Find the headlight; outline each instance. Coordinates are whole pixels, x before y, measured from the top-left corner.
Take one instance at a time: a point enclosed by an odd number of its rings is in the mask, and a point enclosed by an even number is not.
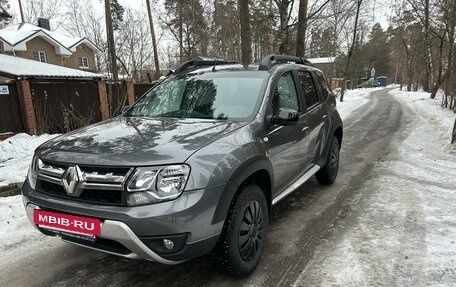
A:
[[[174,199],[180,196],[184,189],[190,172],[190,167],[184,164],[182,165],[174,165],[161,168],[152,167],[142,168],[137,168],[127,184],[127,192],[128,190],[127,202],[129,206],[135,206],[149,204]]]
[[[36,189],[37,175],[38,177],[39,167],[39,162],[41,161],[34,156],[33,155],[32,161],[29,168],[28,173],[28,179],[29,183],[32,188],[32,189]]]

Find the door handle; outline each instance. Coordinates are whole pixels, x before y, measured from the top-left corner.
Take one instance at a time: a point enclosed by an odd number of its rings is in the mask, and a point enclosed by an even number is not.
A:
[[[308,132],[309,131],[309,127],[304,127],[302,130],[302,132]]]
[[[327,115],[325,115],[321,118],[323,118],[324,121],[327,117]]]

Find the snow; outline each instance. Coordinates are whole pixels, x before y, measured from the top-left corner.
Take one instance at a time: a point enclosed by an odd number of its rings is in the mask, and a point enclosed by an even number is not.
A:
[[[23,76],[48,77],[71,78],[103,78],[104,76],[100,74],[92,73],[60,66],[27,59],[6,55],[0,53],[0,71],[5,73],[17,76]]]
[[[310,58],[306,60],[310,61],[313,64],[325,64],[334,63],[335,61],[335,57],[321,57],[319,58]]]
[[[39,136],[32,136],[22,133],[23,134],[18,134],[3,141],[0,141],[0,187],[3,186],[14,183],[19,183],[24,182],[34,150],[43,143],[53,138],[58,135],[50,135],[46,134]]]
[[[73,46],[78,43],[88,39],[77,37],[69,37],[37,26],[27,23],[22,23],[9,26],[1,30],[0,31],[0,38],[7,42],[11,45],[14,46],[29,38],[31,36],[37,34],[46,35],[56,42],[55,45],[60,45],[69,50]]]
[[[371,92],[382,88],[373,88],[375,89],[367,88],[361,88],[363,89],[346,90],[344,97],[344,101],[342,102],[339,101],[339,97],[337,100],[337,109],[342,119],[343,120],[347,118],[353,114],[356,110],[365,104],[369,101],[369,97]]]
[[[11,196],[13,197],[0,198],[0,214],[2,215],[0,218],[0,243],[1,241],[0,250],[0,254],[11,247],[20,243],[27,239],[32,232],[33,234],[34,228],[27,219],[23,204],[22,203],[21,196]]]
[[[456,115],[450,111],[441,108],[439,99],[431,100],[428,93],[412,93],[394,90],[389,94],[401,103],[405,114],[410,115],[405,121],[406,126],[388,148],[389,154],[377,163],[372,174],[361,189],[360,194],[373,194],[362,199],[352,209],[356,214],[356,224],[350,225],[340,224],[332,236],[316,250],[314,258],[309,262],[294,286],[314,285],[319,286],[453,286],[456,281],[456,180],[456,145],[449,144],[450,134]]]

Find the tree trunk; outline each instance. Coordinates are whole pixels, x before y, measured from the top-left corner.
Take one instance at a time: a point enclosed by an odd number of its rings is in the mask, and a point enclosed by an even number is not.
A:
[[[150,0],[146,0],[146,2],[148,14],[150,26],[150,30],[152,38],[153,52],[154,56],[155,72],[155,79],[158,79],[160,76],[160,68],[159,63],[157,46],[155,33],[154,28],[152,13],[150,2]]]
[[[239,0],[239,13],[240,17],[241,35],[241,50],[242,54],[241,56],[243,65],[249,65],[251,62],[252,47],[251,46],[251,39],[250,22],[249,5],[248,0]]]
[[[180,0],[178,0],[178,12],[179,14],[178,19],[179,30],[178,28],[179,46],[179,58],[180,64],[182,64],[184,60],[183,50],[183,31],[182,12],[182,1]]]
[[[289,33],[288,28],[288,4],[289,6],[288,0],[281,0],[279,3],[279,7],[280,27],[280,36],[279,53],[282,54],[287,54],[288,46]]]
[[[360,9],[363,0],[357,0],[357,10],[356,12],[353,36],[351,45],[348,52],[347,59],[345,66],[344,74],[345,82],[346,83],[347,79],[350,79],[350,67],[356,41],[357,35],[358,23],[359,19]],[[345,89],[343,89],[342,93],[341,94],[340,101],[343,102],[344,95],[345,91]],[[346,88],[346,85],[343,87]]]
[[[113,29],[111,10],[110,4],[110,0],[105,0],[105,11],[106,25],[108,44],[108,49],[110,57],[110,64],[111,68],[112,78],[114,81],[118,81],[118,75],[117,60],[115,48],[114,34]]]
[[[305,40],[307,25],[307,16],[308,4],[308,0],[300,0],[299,11],[297,30],[296,52],[296,56],[300,57],[304,57],[305,55]]]
[[[268,10],[269,8],[268,23],[269,28],[268,43],[268,48],[269,50],[267,54],[270,54],[274,52],[274,24],[273,17],[274,19],[273,10],[272,6],[273,8],[272,0],[269,0],[269,5]]]
[[[432,75],[432,44],[430,36],[430,15],[429,0],[425,0],[425,12],[424,10],[425,16],[424,39],[426,52],[425,57],[425,78],[426,76],[425,82],[423,87],[424,91],[429,92],[431,87],[433,78]]]

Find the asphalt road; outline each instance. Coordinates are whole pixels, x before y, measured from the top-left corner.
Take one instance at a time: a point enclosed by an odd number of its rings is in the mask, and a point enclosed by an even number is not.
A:
[[[345,120],[344,137],[341,153],[340,173],[336,183],[329,187],[322,187],[313,179],[274,207],[269,232],[266,253],[259,267],[249,278],[241,280],[223,276],[212,269],[207,258],[201,258],[176,266],[165,266],[150,262],[129,260],[70,245],[57,245],[52,249],[35,250],[17,258],[1,270],[4,282],[9,286],[186,286],[289,286],[294,284],[314,255],[315,250],[329,239],[340,221],[356,215],[352,214],[352,208],[357,204],[363,183],[371,176],[374,165],[388,154],[388,148],[394,137],[398,137],[409,122],[407,112],[400,104],[387,94],[387,89],[373,92],[368,103],[354,112],[352,116]],[[300,277],[301,282],[305,282],[305,278]]]

